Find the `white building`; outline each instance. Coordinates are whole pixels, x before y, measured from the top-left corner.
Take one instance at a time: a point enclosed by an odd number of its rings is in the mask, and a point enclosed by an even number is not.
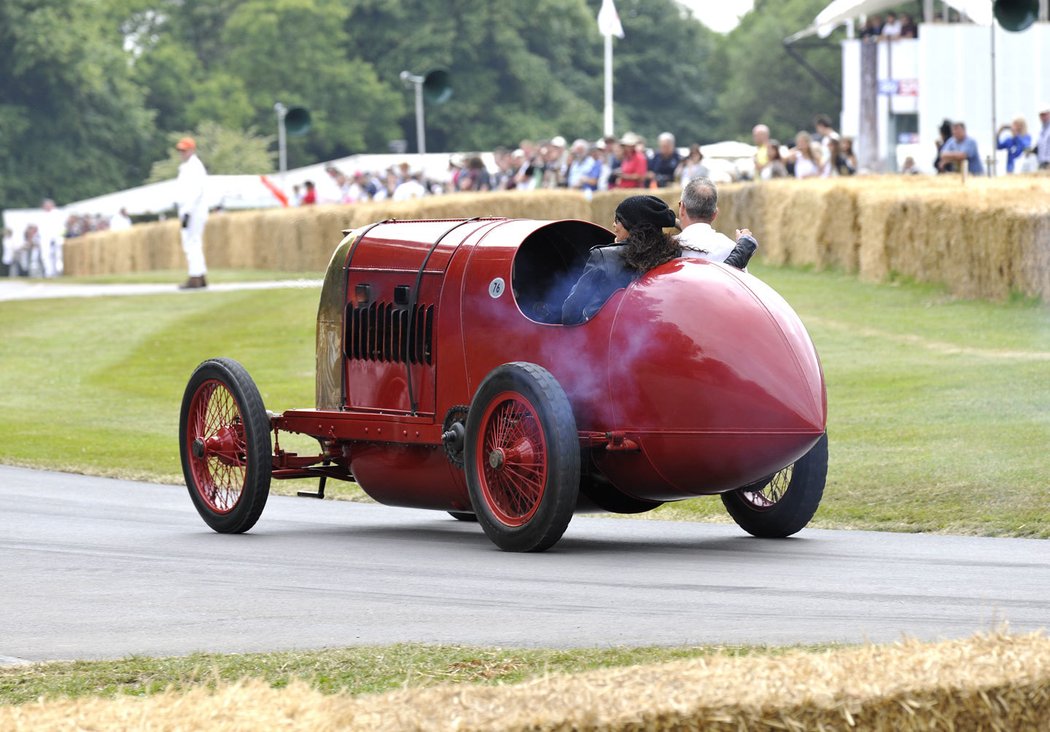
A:
[[[1024,117],[1033,140],[1038,138],[1040,105],[1050,101],[1050,25],[1047,21],[1047,0],[1036,1],[1040,20],[1021,32],[1009,32],[992,20],[993,0],[926,0],[917,38],[877,42],[877,91],[876,112],[877,170],[896,171],[906,156],[912,156],[921,170],[932,172],[939,130],[944,119],[965,122],[969,136],[975,139],[983,161],[995,152],[996,129],[1018,117]],[[791,38],[795,39],[815,33],[826,35],[834,28],[846,23],[849,37],[842,42],[842,102],[840,133],[855,138],[862,137],[862,40],[853,37],[863,16],[906,6],[898,0],[835,0],[818,16],[812,27]],[[997,153],[995,172],[1004,175],[1006,155],[1004,151]],[[950,14],[958,22],[946,22]]]

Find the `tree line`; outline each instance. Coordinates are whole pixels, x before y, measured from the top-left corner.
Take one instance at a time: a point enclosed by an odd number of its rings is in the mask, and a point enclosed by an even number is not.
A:
[[[449,103],[426,107],[427,150],[483,150],[516,145],[522,138],[596,138],[601,134],[603,95],[603,41],[595,23],[600,0],[75,0],[0,0],[0,208],[36,206],[44,195],[63,203],[128,187],[172,173],[171,141],[184,134],[204,135],[213,145],[212,172],[259,173],[275,169],[275,102],[309,108],[313,126],[307,135],[288,139],[289,164],[294,167],[355,153],[389,151],[391,141],[404,140],[415,150],[413,92],[402,84],[399,73],[448,69],[455,93]],[[670,0],[616,0],[626,38],[614,40],[616,133],[632,130],[652,140],[664,129],[677,134],[680,144],[749,138],[751,125],[762,120],[784,139],[809,126],[814,112],[836,113],[840,102],[785,53],[781,39],[809,24],[827,0],[759,0],[737,29],[725,36],[712,32]],[[835,81],[841,77],[837,44],[805,50],[807,62]]]

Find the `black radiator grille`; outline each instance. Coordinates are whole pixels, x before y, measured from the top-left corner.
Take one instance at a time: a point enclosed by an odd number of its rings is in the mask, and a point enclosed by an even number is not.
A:
[[[434,306],[418,304],[411,309],[389,303],[375,302],[367,306],[355,307],[348,306],[346,321],[346,356],[350,359],[395,362],[406,362],[431,365]]]

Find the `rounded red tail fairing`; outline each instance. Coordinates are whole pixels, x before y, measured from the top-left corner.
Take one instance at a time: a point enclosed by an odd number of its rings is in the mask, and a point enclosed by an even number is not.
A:
[[[756,278],[720,264],[682,258],[661,266],[612,297],[592,320],[576,327],[538,322],[534,303],[525,301],[515,281],[513,297],[492,297],[485,286],[497,278],[510,278],[512,268],[497,243],[475,250],[463,274],[461,311],[467,391],[471,394],[490,369],[511,360],[530,360],[554,373],[570,399],[579,429],[584,432],[621,432],[639,445],[636,451],[594,450],[595,465],[623,492],[643,499],[670,500],[740,488],[785,467],[807,451],[825,430],[826,404],[823,376],[812,342],[794,311],[777,293]]]
[[[692,259],[680,259],[654,270],[627,289],[610,315],[607,367],[611,422],[637,437],[644,460],[632,460],[634,453],[606,451],[597,455],[597,466],[623,491],[639,497],[667,500],[677,497],[736,489],[776,472],[807,452],[826,429],[826,390],[818,356],[801,321],[784,299],[755,277],[723,265]]]

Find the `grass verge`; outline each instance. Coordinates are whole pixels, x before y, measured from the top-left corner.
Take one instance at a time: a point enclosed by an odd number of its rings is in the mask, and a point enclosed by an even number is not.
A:
[[[1050,362],[1050,308],[1031,302],[994,303],[954,299],[935,287],[901,283],[873,286],[844,274],[755,266],[752,270],[787,297],[807,325],[821,355],[828,384],[831,457],[826,494],[814,526],[1050,537],[1050,485],[1046,481],[1045,445],[1050,443],[1050,392],[1044,384]],[[193,368],[204,358],[222,355],[240,360],[254,377],[270,410],[312,405],[316,292],[311,289],[204,293],[0,303],[1,378],[5,419],[0,424],[0,461],[28,466],[181,483],[177,443],[178,412],[184,386]],[[726,520],[718,498],[704,498],[664,506],[649,516],[681,519]]]
[[[145,696],[168,690],[182,691],[202,687],[211,689],[247,678],[260,680],[272,687],[281,689],[298,680],[323,693],[371,694],[406,688],[419,688],[449,683],[506,684],[553,673],[576,673],[589,670],[716,656],[725,658],[750,655],[777,656],[791,649],[739,646],[665,648],[660,647],[552,650],[505,649],[401,644],[389,646],[363,647],[316,651],[245,654],[196,654],[184,657],[160,658],[134,657],[113,661],[59,662],[0,668],[0,704],[20,704],[42,698],[112,697],[119,695]]]
[[[295,678],[279,689],[263,680],[250,678],[132,697],[54,699],[8,706],[0,704],[0,727],[13,730],[122,729],[173,730],[360,730],[370,732],[410,730],[602,730],[606,732],[652,730],[796,730],[861,729],[876,732],[935,729],[1043,730],[1050,711],[1050,640],[1043,633],[1012,637],[1001,633],[933,644],[907,640],[890,645],[848,647],[817,653],[803,650],[738,657],[723,653],[623,667],[583,668],[567,674],[550,667],[521,683],[489,683],[486,675],[444,683],[404,684],[382,693],[356,695],[346,689],[327,694]],[[454,661],[450,670],[458,676],[462,664]]]

